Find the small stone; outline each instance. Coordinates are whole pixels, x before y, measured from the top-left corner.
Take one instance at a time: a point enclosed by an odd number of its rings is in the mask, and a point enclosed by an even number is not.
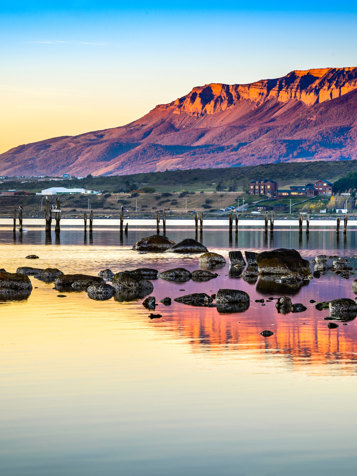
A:
[[[62,298],[66,298],[67,296],[62,294],[58,294],[57,297]]]
[[[338,324],[331,322],[329,323],[328,324],[328,328],[330,329],[334,329],[338,327]]]
[[[163,305],[168,306],[170,306],[172,302],[171,298],[170,297],[166,297],[161,300],[160,301]]]
[[[150,310],[155,310],[156,304],[156,300],[154,296],[149,296],[142,303],[144,307]]]
[[[34,255],[29,255],[24,258],[26,259],[39,259],[39,256],[32,254]]]
[[[263,330],[260,334],[264,337],[269,337],[275,334],[273,333],[275,332],[273,332],[269,330]]]

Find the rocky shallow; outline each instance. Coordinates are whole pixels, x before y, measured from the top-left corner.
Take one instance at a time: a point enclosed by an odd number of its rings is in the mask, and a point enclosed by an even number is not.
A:
[[[32,279],[54,284],[54,289],[60,292],[59,297],[64,297],[73,292],[86,292],[89,299],[99,301],[115,300],[119,302],[143,300],[143,306],[149,311],[155,311],[158,307],[161,313],[152,313],[148,316],[152,319],[165,318],[165,309],[169,308],[173,301],[186,306],[215,308],[219,314],[241,313],[250,309],[251,299],[248,293],[240,289],[239,283],[243,280],[254,286],[263,297],[254,301],[262,307],[274,301],[277,314],[298,314],[303,313],[313,306],[320,311],[327,311],[329,315],[325,319],[329,328],[334,329],[338,327],[338,322],[345,324],[355,319],[357,312],[357,300],[344,296],[330,301],[316,302],[312,298],[309,303],[296,302],[293,298],[303,286],[308,286],[311,281],[320,279],[324,275],[333,274],[340,279],[349,279],[353,277],[357,268],[357,260],[354,256],[346,257],[319,255],[309,260],[303,258],[297,250],[279,249],[258,253],[246,250],[238,250],[230,251],[227,257],[215,252],[211,252],[203,245],[195,240],[187,239],[176,244],[171,240],[160,235],[154,235],[140,240],[133,248],[132,253],[165,253],[167,268],[159,270],[149,267],[116,270],[107,268],[98,271],[97,276],[89,274],[68,274],[61,269],[23,266],[17,268],[16,273],[9,273],[5,269],[0,270],[0,301],[23,300],[29,298],[33,289]],[[155,288],[164,280],[172,287],[172,294],[160,300],[155,295]],[[208,291],[210,282],[220,276],[227,276],[228,287],[219,289],[213,293]],[[183,285],[190,281],[198,283],[202,292],[186,293],[178,296],[185,289],[178,289],[177,284]],[[172,267],[170,253],[176,254],[174,261],[177,266],[178,254],[182,264],[189,258],[197,268],[193,270],[178,266]],[[351,282],[351,291],[357,294],[357,278]],[[263,338],[273,335],[268,328],[261,331]],[[37,263],[41,262],[39,257]]]

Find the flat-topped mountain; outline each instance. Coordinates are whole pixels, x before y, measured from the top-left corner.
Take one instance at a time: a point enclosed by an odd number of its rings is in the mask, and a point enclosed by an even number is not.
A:
[[[46,175],[68,173],[76,175],[123,174],[179,169],[237,166],[280,162],[322,160],[348,160],[357,158],[357,67],[314,69],[303,71],[296,70],[281,78],[262,80],[249,84],[228,85],[215,83],[195,88],[187,95],[165,105],[159,105],[142,118],[125,126],[68,137],[61,137],[16,147],[0,156],[0,175]]]

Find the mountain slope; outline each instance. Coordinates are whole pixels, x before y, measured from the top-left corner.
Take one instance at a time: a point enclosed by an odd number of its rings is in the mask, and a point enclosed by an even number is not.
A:
[[[282,78],[260,81],[246,85],[212,84],[194,88],[189,94],[169,104],[158,106],[142,118],[126,126],[69,137],[61,137],[20,146],[0,155],[0,173],[10,175],[37,175],[70,173],[75,175],[124,174],[172,169],[180,169],[237,166],[292,161],[357,159],[357,67],[316,69],[305,71],[294,71]]]

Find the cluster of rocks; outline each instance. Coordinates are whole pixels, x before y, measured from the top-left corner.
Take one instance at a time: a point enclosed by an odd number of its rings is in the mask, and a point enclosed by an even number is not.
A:
[[[244,291],[233,289],[220,289],[216,295],[209,295],[205,293],[195,293],[189,294],[175,298],[176,302],[188,305],[200,307],[216,307],[219,313],[227,313],[242,312],[248,309],[250,304],[250,299],[248,294]]]
[[[195,253],[204,253],[208,251],[206,247],[202,244],[196,240],[192,239],[185,239],[177,244],[165,236],[161,235],[150,235],[152,236],[145,237],[140,240],[134,245],[133,249],[142,252],[149,252],[160,253],[164,252],[169,251],[176,253],[186,254]]]
[[[335,255],[330,256],[324,255],[319,255],[314,258],[313,262],[314,268],[314,277],[319,278],[322,274],[326,274],[328,272],[332,272],[336,274],[345,279],[349,279],[354,273],[355,258],[344,257],[340,257]]]

